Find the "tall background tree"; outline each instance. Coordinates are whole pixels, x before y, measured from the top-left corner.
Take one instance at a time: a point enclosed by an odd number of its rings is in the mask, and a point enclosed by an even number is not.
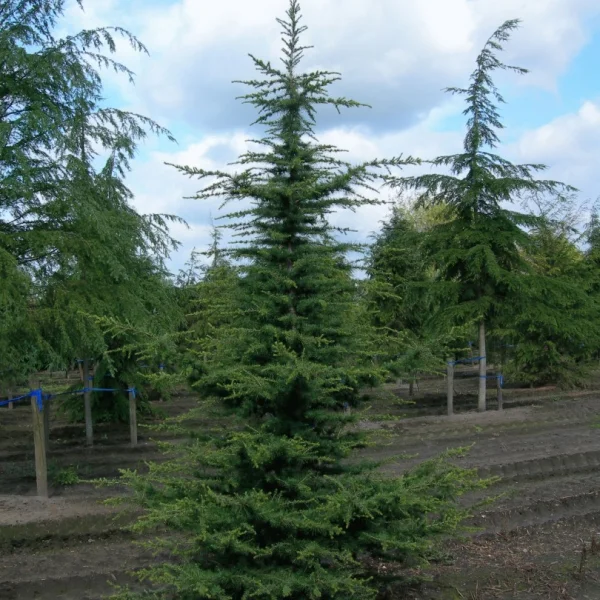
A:
[[[164,259],[175,245],[168,232],[169,215],[139,215],[130,205],[132,197],[123,180],[138,146],[149,131],[172,138],[168,132],[146,117],[106,106],[103,101],[101,70],[108,67],[132,79],[134,74],[109,56],[116,50],[116,38],[121,37],[137,51],[146,52],[145,47],[131,34],[118,26],[84,31],[59,39],[53,34],[66,6],[64,0],[8,0],[0,4],[0,264],[9,286],[3,287],[0,305],[6,318],[2,327],[2,363],[11,365],[11,378],[22,378],[38,368],[67,365],[77,358],[99,358],[109,347],[92,313],[102,316],[116,315],[130,321],[145,319],[165,300]]]
[[[535,173],[544,169],[545,165],[535,164],[516,165],[492,152],[500,141],[496,131],[503,128],[497,105],[504,102],[492,79],[493,71],[508,70],[521,74],[526,73],[525,69],[504,64],[495,56],[517,25],[519,20],[508,20],[494,32],[477,58],[469,88],[447,88],[448,93],[465,95],[467,106],[463,113],[468,117],[463,153],[441,156],[429,161],[432,166],[448,168],[449,173],[426,174],[402,178],[391,178],[387,181],[394,187],[419,191],[422,205],[446,204],[454,213],[454,218],[447,223],[433,228],[427,241],[439,280],[454,287],[457,301],[439,316],[447,325],[475,320],[478,325],[479,349],[479,409],[485,411],[487,370],[486,351],[486,329],[501,326],[502,310],[519,296],[524,276],[531,270],[521,251],[531,243],[527,231],[540,221],[532,215],[512,210],[506,206],[530,194],[546,194],[559,195],[574,189],[555,181],[535,179]]]

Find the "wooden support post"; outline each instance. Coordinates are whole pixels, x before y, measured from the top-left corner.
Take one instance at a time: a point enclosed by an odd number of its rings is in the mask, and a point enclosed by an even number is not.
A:
[[[50,399],[44,399],[43,401],[44,411],[43,409],[44,428],[46,448],[47,452],[50,447]]]
[[[44,423],[44,428],[45,444],[46,452],[50,451],[49,450],[50,438],[50,415],[49,400],[44,400],[42,393],[41,399],[42,397],[43,406],[44,410],[42,412]],[[29,381],[31,389],[39,389],[41,394],[42,387],[42,383],[38,375],[34,376],[30,376]]]
[[[129,412],[130,430],[131,446],[133,447],[137,446],[138,441],[137,430],[137,420],[136,401],[135,388],[130,387],[129,396]]]
[[[498,373],[497,376],[497,394],[498,410],[503,410],[503,388],[502,386],[503,382],[502,373]]]
[[[13,388],[9,387],[7,389],[7,398],[8,400],[12,400],[13,396],[12,389]],[[14,404],[11,402],[9,402],[8,407],[9,409],[13,409],[14,408]]]
[[[89,359],[84,359],[83,364],[83,369],[84,389],[86,390],[84,393],[84,412],[85,418],[86,440],[86,445],[91,447],[93,444],[93,426],[92,417],[91,396],[91,392],[90,390],[93,384],[93,379],[90,375],[89,364]]]
[[[454,389],[453,385],[454,373],[454,364],[452,360],[448,358],[447,363],[447,412],[450,417],[453,413],[453,397]]]
[[[37,491],[38,496],[44,498],[48,498],[48,480],[47,467],[46,444],[45,426],[44,422],[43,411],[40,411],[41,397],[39,393],[31,397],[31,401],[33,426],[35,453],[35,464]]]
[[[486,331],[483,319],[479,324],[479,380],[478,403],[478,408],[479,412],[486,412],[487,381],[487,370],[486,347]]]

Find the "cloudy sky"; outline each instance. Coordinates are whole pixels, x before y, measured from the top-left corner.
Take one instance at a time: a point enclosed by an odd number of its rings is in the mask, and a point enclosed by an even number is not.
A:
[[[306,53],[303,69],[321,68],[341,72],[343,79],[331,88],[332,95],[347,96],[373,107],[321,113],[317,131],[320,140],[348,150],[347,159],[360,160],[410,154],[424,159],[460,151],[464,130],[461,99],[444,93],[442,87],[466,87],[476,56],[490,34],[506,19],[520,18],[523,22],[506,46],[502,60],[531,70],[526,76],[504,73],[495,79],[507,102],[501,111],[506,128],[501,134],[503,145],[499,151],[513,161],[548,164],[545,177],[562,180],[580,189],[581,200],[600,197],[600,2],[596,0],[350,0],[301,0],[306,43],[315,47]],[[248,125],[256,118],[252,108],[235,99],[248,90],[231,80],[252,78],[255,73],[249,53],[275,62],[280,55],[280,27],[274,19],[284,16],[287,0],[86,0],[83,13],[73,0],[62,25],[66,31],[105,25],[120,25],[132,31],[148,48],[150,56],[135,54],[122,43],[117,57],[136,73],[136,86],[110,72],[106,74],[106,94],[109,104],[145,114],[171,130],[179,143],[150,139],[144,145],[128,179],[139,212],[177,213],[189,222],[189,229],[177,225],[171,233],[184,244],[172,260],[172,269],[181,267],[194,247],[204,251],[209,239],[211,217],[219,216],[218,202],[187,199],[200,185],[180,175],[164,162],[208,168],[222,168],[246,149],[246,140],[258,134]],[[387,207],[369,207],[339,218],[357,231],[356,238],[367,239],[387,213]]]

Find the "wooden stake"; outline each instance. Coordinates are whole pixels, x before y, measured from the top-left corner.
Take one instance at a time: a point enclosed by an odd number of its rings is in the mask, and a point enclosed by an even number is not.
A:
[[[137,430],[137,423],[136,400],[135,391],[133,387],[131,387],[129,393],[129,412],[130,430],[131,446],[133,447],[137,446],[138,441]]]
[[[7,390],[7,398],[8,400],[12,400],[13,396],[12,388],[8,387]],[[11,402],[9,402],[8,407],[9,409],[13,409],[14,408],[14,404]]]
[[[497,395],[498,409],[499,411],[503,410],[503,398],[502,377],[502,373],[498,373],[496,381],[497,381]]]
[[[453,413],[453,396],[454,390],[453,386],[454,370],[454,364],[452,360],[448,358],[447,363],[447,412],[450,417]]]
[[[48,451],[50,447],[50,399],[43,399],[42,395],[43,406],[43,410],[44,430],[45,439],[46,451]],[[40,381],[38,380],[37,388],[41,390],[42,386]]]
[[[44,498],[48,498],[48,483],[47,464],[45,427],[43,413],[38,405],[39,396],[33,395],[31,399],[34,438],[35,456],[35,464],[37,491],[38,496]]]
[[[84,359],[83,364],[83,373],[84,389],[89,390],[84,392],[84,412],[85,418],[86,440],[86,446],[93,446],[93,425],[92,418],[91,395],[91,391],[89,391],[93,384],[93,379],[90,375],[89,364],[89,359]]]
[[[582,548],[581,556],[580,560],[579,571],[580,575],[582,573],[586,565],[587,559],[587,549],[585,545],[585,543]]]
[[[486,412],[487,377],[486,345],[486,333],[484,320],[481,320],[479,326],[479,382],[478,405],[479,412]]]

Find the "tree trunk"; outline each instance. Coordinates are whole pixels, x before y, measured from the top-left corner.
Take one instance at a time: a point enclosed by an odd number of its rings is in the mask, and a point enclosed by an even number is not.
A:
[[[478,406],[478,410],[483,413],[486,409],[487,374],[486,347],[486,339],[485,324],[483,320],[479,324],[479,383]]]

